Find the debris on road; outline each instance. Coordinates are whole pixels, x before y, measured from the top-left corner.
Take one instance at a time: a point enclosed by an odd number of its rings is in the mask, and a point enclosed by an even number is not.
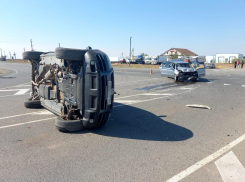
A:
[[[186,105],[187,107],[198,108],[207,109],[211,110],[212,109],[208,106],[196,104],[191,104],[193,105]]]

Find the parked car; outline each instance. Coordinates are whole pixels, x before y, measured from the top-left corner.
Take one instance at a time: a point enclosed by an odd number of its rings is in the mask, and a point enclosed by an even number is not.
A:
[[[126,59],[125,58],[121,58],[119,62],[122,64],[125,64],[126,63]]]
[[[205,66],[207,68],[215,68],[215,64],[213,63],[206,63]]]
[[[206,76],[205,75],[205,68],[204,63],[197,63],[196,68],[194,68],[192,64],[188,62],[184,62],[183,60],[172,60],[168,62],[166,62],[161,64],[159,68],[161,72],[161,75],[167,77],[174,78],[175,81],[185,81],[189,80],[194,81],[198,81],[200,77]]]
[[[58,47],[54,52],[43,53],[45,52],[28,51],[23,53],[23,58],[28,59],[31,63],[31,78],[32,88],[31,97],[24,102],[25,108],[38,108],[43,106],[45,108],[58,116],[55,122],[57,129],[65,132],[78,131],[84,128],[95,128],[104,126],[109,118],[113,108],[114,88],[114,72],[109,59],[105,53],[99,50],[93,50],[89,47],[86,49],[76,49],[62,48]]]

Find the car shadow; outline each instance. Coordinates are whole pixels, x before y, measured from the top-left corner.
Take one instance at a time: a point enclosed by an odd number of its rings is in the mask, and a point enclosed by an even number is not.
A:
[[[76,134],[93,133],[95,134],[112,137],[131,139],[139,140],[160,141],[181,141],[186,140],[194,136],[193,135],[192,131],[176,124],[171,123],[166,121],[168,117],[165,115],[157,116],[152,113],[148,111],[131,106],[125,105],[121,105],[123,106],[114,108],[110,119],[104,127],[97,129],[88,130],[88,129],[78,132],[73,133]]]

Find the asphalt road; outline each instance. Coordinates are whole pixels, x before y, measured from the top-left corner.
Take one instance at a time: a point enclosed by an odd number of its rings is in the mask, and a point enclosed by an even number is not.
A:
[[[0,76],[0,181],[116,181],[215,181],[226,181],[224,169],[235,172],[229,178],[238,179],[244,179],[238,169],[233,169],[234,165],[224,167],[226,161],[233,156],[245,167],[245,113],[245,104],[244,100],[245,88],[245,70],[240,69],[218,70],[206,70],[206,77],[195,83],[175,83],[173,79],[161,77],[159,69],[153,69],[153,74],[149,74],[150,69],[123,69],[115,68],[116,91],[114,109],[110,120],[103,128],[96,130],[86,130],[74,133],[60,133],[54,126],[54,115],[43,109],[26,109],[23,104],[24,99],[28,97],[30,90],[30,64],[9,64],[0,62],[0,68],[11,69],[11,75]],[[185,107],[189,104],[200,104],[210,106],[212,110]]]

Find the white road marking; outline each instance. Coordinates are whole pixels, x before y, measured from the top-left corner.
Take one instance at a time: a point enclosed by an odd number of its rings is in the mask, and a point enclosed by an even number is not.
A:
[[[187,89],[191,89],[193,88],[182,87],[184,88],[179,88],[184,90]]]
[[[30,85],[20,85],[16,86],[11,86],[14,87],[28,87],[26,86],[31,87],[31,85]]]
[[[217,167],[222,178],[224,182],[245,182],[245,169],[241,163],[232,151],[231,151],[215,162],[216,167]]]
[[[44,121],[56,118],[57,117],[53,117],[49,118],[37,120],[32,121],[28,122],[21,123],[10,125],[8,125],[0,127],[0,129],[12,127],[28,124],[37,122]],[[137,103],[145,102],[155,100],[161,99],[167,97],[171,96],[169,94],[168,96],[160,97],[151,99],[143,100],[139,100],[135,101],[135,100],[132,102],[127,104],[127,105],[131,105]],[[34,111],[33,113],[29,113],[18,115],[12,116],[1,118],[0,119],[5,119],[15,117],[31,114],[34,114]],[[179,95],[185,93],[190,92],[190,90],[186,91],[185,91],[181,93],[176,94],[174,95]],[[123,106],[127,106],[125,105],[118,105],[116,106],[112,107],[114,108]],[[197,88],[199,87],[195,87],[194,89],[193,87],[193,90]]]
[[[55,118],[57,117],[53,117],[44,119],[38,120],[36,120],[28,122],[21,123],[10,125],[8,125],[0,127],[0,129],[6,128],[13,127],[17,126],[22,125],[33,123],[39,122],[42,121],[50,120]]]
[[[10,90],[6,89],[8,90],[0,90],[0,92],[5,92],[18,91],[18,92],[13,95],[23,95],[24,94],[29,90],[31,89],[14,89]]]
[[[172,90],[176,90],[180,88],[176,88],[177,85],[172,85],[174,86],[168,86],[171,87],[176,87],[174,88],[170,88],[165,90],[159,91],[159,93]],[[114,98],[116,99],[120,99],[132,97],[139,96],[143,94],[134,94],[136,95],[131,95],[122,97]],[[161,89],[167,88],[165,87]],[[197,87],[196,86],[196,88],[197,88]],[[156,90],[156,92],[157,92],[157,91]]]
[[[18,92],[13,95],[21,95],[25,94],[28,90],[31,90],[29,89],[20,89],[19,92]]]
[[[3,95],[5,96],[0,96],[0,98],[5,97],[7,97],[18,96],[20,95]],[[21,94],[24,95],[30,95],[30,93],[25,93],[27,94]]]
[[[232,84],[228,84],[224,83],[225,86],[231,85]]]
[[[25,85],[30,83],[32,82],[28,82],[26,83],[25,83],[17,85],[7,87],[3,88],[0,88],[1,89],[6,89],[14,87],[18,87],[22,85],[25,86]]]
[[[138,103],[150,101],[155,100],[162,99],[167,97],[171,97],[170,96],[169,94],[168,96],[153,98],[154,99],[140,100],[138,102],[130,103],[132,104],[118,105],[113,107],[113,108],[120,107],[128,105],[130,105]],[[186,93],[191,91],[191,90],[187,90],[189,91],[186,91],[176,94],[171,95],[171,96],[175,96]],[[199,87],[196,87],[192,89],[193,90]]]
[[[37,115],[47,114],[47,112],[49,112],[51,115],[52,113],[48,111],[38,111],[40,112],[34,112],[22,114],[10,116],[0,118],[0,120],[12,118],[21,116],[30,115],[34,115],[39,114]]]
[[[35,113],[35,115],[53,115],[53,113],[47,110],[45,111]],[[31,114],[34,115],[34,113]]]
[[[6,77],[13,76],[19,73],[18,72],[18,71],[14,69],[8,68],[3,68],[6,69],[14,70],[15,73],[8,75],[3,76],[1,77]]]
[[[153,78],[151,79],[140,80],[134,81],[124,82],[116,83],[116,85],[121,84],[128,83],[132,83],[136,82],[145,81],[158,79],[160,78]]]
[[[117,103],[128,104],[136,103],[140,101],[141,100],[117,100],[115,99],[116,104]]]
[[[165,182],[176,182],[181,180],[188,176],[194,172],[212,161],[227,152],[234,147],[245,140],[245,134],[244,134],[238,138],[225,146],[217,151],[210,155],[193,165],[176,175],[171,178]]]
[[[158,95],[165,95],[169,96],[174,95],[169,93],[164,94],[160,93],[147,93],[145,94],[141,94],[144,95],[153,95],[151,96]]]

